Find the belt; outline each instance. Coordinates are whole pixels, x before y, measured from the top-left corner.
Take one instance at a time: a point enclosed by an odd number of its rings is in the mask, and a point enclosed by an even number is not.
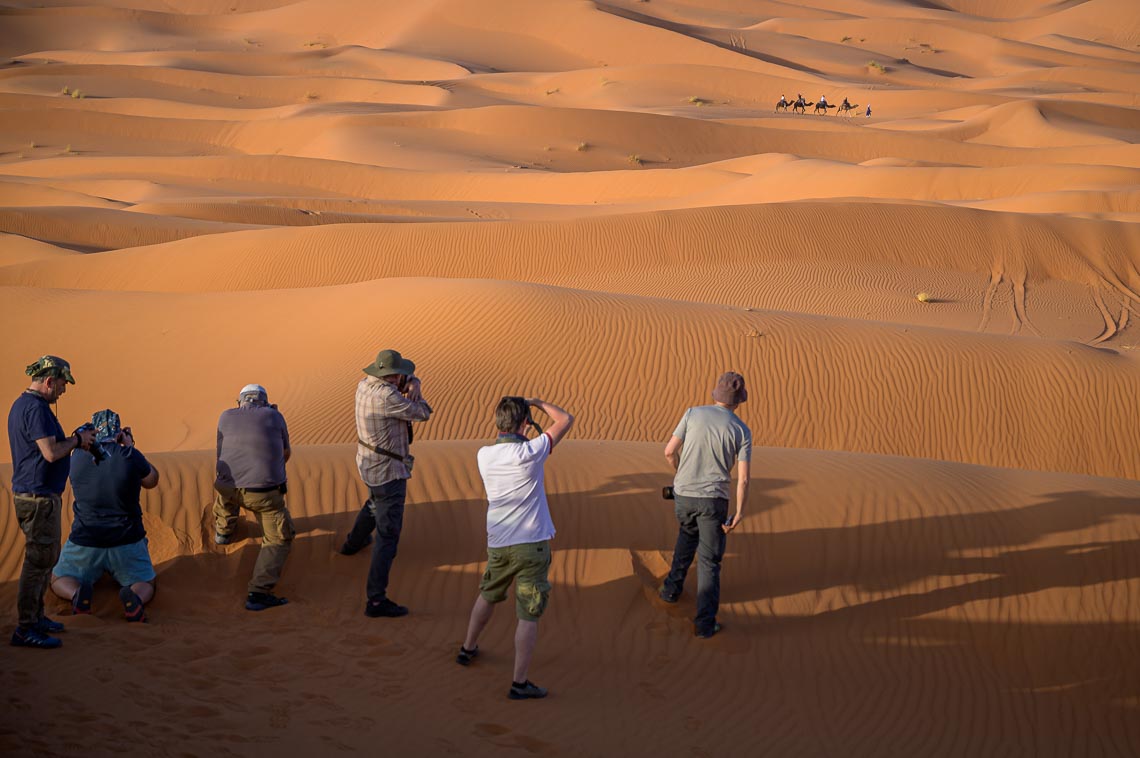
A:
[[[60,497],[62,493],[47,493],[41,494],[31,493],[15,492],[12,494],[16,497],[27,499],[36,499],[56,497]]]
[[[274,485],[276,486],[262,487],[248,487],[240,488],[248,492],[257,493],[264,493],[276,491],[284,492],[284,485]]]

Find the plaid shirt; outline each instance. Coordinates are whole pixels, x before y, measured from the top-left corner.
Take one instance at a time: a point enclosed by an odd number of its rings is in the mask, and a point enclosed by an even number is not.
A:
[[[355,401],[355,421],[359,440],[407,458],[409,454],[409,421],[427,421],[433,411],[425,401],[412,402],[402,395],[395,385],[375,377],[367,376],[358,383]],[[364,483],[370,486],[377,486],[393,480],[410,478],[410,473],[405,463],[375,452],[358,443],[356,458],[357,466]]]

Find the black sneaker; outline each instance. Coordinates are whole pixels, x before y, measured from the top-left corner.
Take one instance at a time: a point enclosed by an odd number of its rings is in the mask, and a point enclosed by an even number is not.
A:
[[[711,627],[701,628],[695,628],[694,633],[695,636],[702,639],[708,639],[712,637],[716,634],[721,631],[722,627],[719,623],[714,623]]]
[[[45,616],[35,624],[35,630],[40,633],[47,635],[65,631],[65,627],[63,623],[57,622]]]
[[[270,608],[282,606],[289,602],[286,598],[276,596],[271,593],[251,592],[247,594],[247,600],[245,604],[246,609],[252,611],[261,611]]]
[[[407,607],[399,605],[386,597],[378,603],[367,602],[364,612],[366,616],[374,618],[383,617],[390,617],[392,618],[406,616],[409,612]]]
[[[37,630],[33,627],[17,627],[12,636],[10,646],[35,648],[42,649],[54,649],[62,646],[62,641],[57,638],[49,636]]]
[[[508,697],[513,700],[534,699],[538,699],[546,697],[548,693],[547,689],[538,686],[528,680],[521,685],[513,683],[508,693]]]
[[[681,593],[670,593],[663,585],[658,594],[659,598],[665,603],[674,604],[678,602]]]
[[[459,652],[456,657],[456,661],[459,665],[468,666],[478,655],[479,649],[477,644],[474,649],[469,650],[461,645]]]
[[[347,538],[337,552],[342,555],[349,556],[354,555],[373,543],[373,538],[370,534],[366,541],[362,544],[358,546],[351,545]]]

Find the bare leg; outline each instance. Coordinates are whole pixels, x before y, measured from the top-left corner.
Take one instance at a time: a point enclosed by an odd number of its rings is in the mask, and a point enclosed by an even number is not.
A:
[[[149,603],[153,598],[155,590],[153,582],[137,582],[131,585],[131,589],[143,604]]]
[[[474,650],[480,635],[492,616],[494,609],[494,605],[485,600],[480,593],[476,600],[471,613],[467,634],[463,647],[468,650]]]
[[[51,588],[54,593],[59,597],[70,601],[80,587],[80,583],[77,578],[68,576],[58,576],[52,575]]]
[[[522,683],[527,681],[527,674],[532,657],[536,642],[538,626],[537,622],[519,619],[515,637],[515,648],[514,681]]]

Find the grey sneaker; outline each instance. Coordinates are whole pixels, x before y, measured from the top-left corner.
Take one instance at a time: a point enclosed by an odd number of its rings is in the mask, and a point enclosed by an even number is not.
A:
[[[232,540],[232,535],[227,535],[215,534],[215,543],[218,545],[227,545],[231,544]]]
[[[512,682],[512,685],[508,693],[508,697],[513,700],[534,699],[538,699],[546,697],[548,693],[547,689],[538,686],[528,680],[521,685]]]

